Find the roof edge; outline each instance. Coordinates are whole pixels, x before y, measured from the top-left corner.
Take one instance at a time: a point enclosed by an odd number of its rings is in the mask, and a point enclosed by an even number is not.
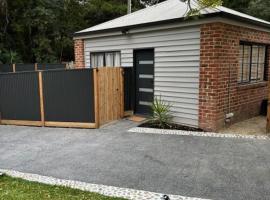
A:
[[[73,34],[73,37],[87,36],[92,34],[109,33],[107,32],[118,31],[126,31],[131,29],[144,27],[148,26],[161,25],[178,22],[190,21],[198,19],[203,19],[217,17],[222,17],[235,20],[238,20],[242,22],[250,23],[254,25],[260,26],[265,28],[270,29],[270,24],[266,24],[262,22],[252,20],[247,18],[222,11],[219,11],[221,12],[217,12],[208,14],[186,18],[185,17],[172,19],[154,22],[152,22],[140,24],[128,26],[119,27],[101,30],[93,31],[81,32],[77,32]]]
[[[160,21],[155,22],[151,22],[147,23],[139,24],[128,26],[119,27],[106,29],[94,31],[79,32],[75,32],[73,35],[73,37],[86,36],[92,34],[102,33],[106,33],[114,31],[124,31],[136,28],[146,27],[147,26],[162,25],[170,23],[181,22],[187,21],[191,21],[197,19],[203,19],[211,17],[215,17],[219,15],[221,13],[212,13],[204,15],[186,18],[185,17],[172,19]]]

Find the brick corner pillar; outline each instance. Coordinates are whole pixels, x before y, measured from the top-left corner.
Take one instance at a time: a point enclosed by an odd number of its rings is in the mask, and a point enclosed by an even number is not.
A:
[[[222,35],[221,32],[221,27],[219,23],[211,23],[207,24],[201,25],[201,33],[200,63],[200,70],[199,93],[199,127],[206,131],[217,131],[223,122],[221,119],[219,110],[218,105],[218,83],[220,63],[219,60],[219,54],[222,49],[219,47],[222,45],[216,45]]]
[[[75,68],[85,68],[84,50],[84,40],[82,39],[75,39],[74,42],[74,47],[75,63]]]

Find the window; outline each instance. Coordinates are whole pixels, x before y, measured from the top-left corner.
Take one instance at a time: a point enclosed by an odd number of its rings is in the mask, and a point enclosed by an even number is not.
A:
[[[240,46],[239,62],[238,75],[238,83],[246,83],[263,81],[264,79],[264,72],[266,64],[266,46],[264,45],[241,43]]]
[[[121,56],[120,52],[103,52],[101,53],[91,53],[91,67],[120,67],[121,65]]]

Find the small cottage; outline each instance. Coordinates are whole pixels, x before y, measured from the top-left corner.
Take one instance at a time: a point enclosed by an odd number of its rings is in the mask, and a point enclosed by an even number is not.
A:
[[[75,47],[75,60],[77,68],[120,67],[132,68],[134,84],[132,91],[133,104],[132,109],[135,114],[142,115],[149,113],[149,108],[155,96],[159,96],[172,105],[171,110],[176,123],[197,127],[207,130],[218,130],[226,125],[259,115],[263,106],[263,102],[267,99],[269,73],[269,55],[268,46],[270,42],[270,22],[265,21],[227,8],[221,6],[214,9],[204,9],[199,16],[186,18],[187,5],[179,0],[168,0],[161,3],[75,33],[74,37]]]

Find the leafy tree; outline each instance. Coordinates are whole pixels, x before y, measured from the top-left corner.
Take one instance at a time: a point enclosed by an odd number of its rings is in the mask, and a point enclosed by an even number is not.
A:
[[[240,12],[242,12],[262,19],[270,21],[270,1],[268,0],[239,0],[235,1],[227,0],[223,0],[223,5],[227,7],[231,8]]]
[[[6,63],[7,62],[59,62],[73,60],[73,43],[72,36],[74,32],[118,17],[127,13],[127,0],[0,0],[0,62]],[[234,1],[228,0],[224,0],[224,5],[242,12],[250,14],[263,19],[270,20],[270,1],[260,0],[240,0]],[[208,7],[213,7],[220,4],[222,0],[198,0],[199,4],[199,8],[194,10],[188,14],[195,14],[201,9]],[[133,11],[165,0],[132,0]],[[182,0],[189,6],[191,0]]]
[[[270,1],[268,0],[254,0],[250,2],[249,5],[247,12],[248,13],[254,16],[256,16],[260,18],[265,20],[270,21]]]
[[[194,7],[192,4],[194,3],[193,0],[181,0],[181,1],[186,3],[189,9],[188,13],[187,14],[188,16],[195,15],[199,14],[201,10],[202,10],[206,8],[212,8],[222,5],[222,0],[197,0],[197,7]]]
[[[251,1],[252,0],[239,0],[235,1],[229,0],[223,0],[223,4],[224,6],[238,11],[241,12],[247,13],[249,5]]]

